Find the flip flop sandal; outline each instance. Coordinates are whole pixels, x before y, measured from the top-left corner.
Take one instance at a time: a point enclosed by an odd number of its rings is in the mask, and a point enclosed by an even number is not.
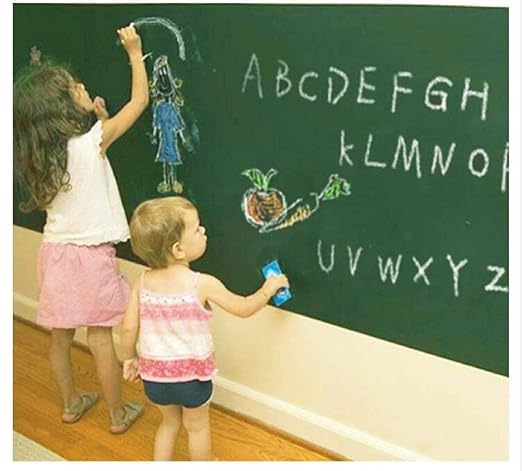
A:
[[[144,411],[144,406],[137,402],[130,402],[123,405],[124,414],[123,418],[116,421],[113,421],[109,429],[110,432],[114,434],[121,434],[125,432],[143,415]]]
[[[62,422],[67,424],[71,424],[75,423],[80,420],[84,413],[95,405],[98,399],[98,393],[94,392],[89,393],[84,393],[80,395],[80,402],[74,407],[65,408],[64,413],[72,416],[72,418],[65,419],[62,415]]]

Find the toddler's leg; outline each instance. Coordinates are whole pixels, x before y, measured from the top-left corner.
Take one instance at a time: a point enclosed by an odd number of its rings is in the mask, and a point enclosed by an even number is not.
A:
[[[71,362],[70,353],[71,347],[75,332],[75,329],[57,329],[53,328],[51,332],[51,343],[49,353],[50,362],[52,371],[60,391],[63,401],[65,409],[74,409],[80,402],[80,397],[75,388]],[[64,413],[64,419],[67,420],[71,414]]]
[[[109,408],[111,420],[113,422],[124,417],[124,413],[121,392],[121,369],[116,356],[113,344],[112,331],[112,327],[100,327],[92,326],[87,328],[87,341],[90,349],[94,357],[98,377],[106,400]]]
[[[189,452],[191,460],[211,460],[211,440],[209,416],[209,404],[208,404],[198,408],[183,408],[182,413],[182,422],[188,433],[188,442]]]
[[[162,420],[157,430],[155,437],[153,457],[154,461],[167,461],[171,459],[178,431],[181,425],[181,406],[173,405],[163,406],[157,405],[162,415]]]

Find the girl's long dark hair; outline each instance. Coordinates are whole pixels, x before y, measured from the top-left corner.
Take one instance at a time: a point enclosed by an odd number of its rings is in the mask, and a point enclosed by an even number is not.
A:
[[[59,191],[70,189],[70,176],[67,171],[67,143],[70,138],[87,132],[92,123],[92,114],[85,111],[74,101],[71,94],[74,83],[72,76],[67,68],[47,61],[44,65],[28,66],[20,71],[15,80],[13,102],[14,128],[13,145],[15,174],[20,185],[24,199],[19,206],[21,211],[29,212],[35,209],[43,210],[48,207]]]

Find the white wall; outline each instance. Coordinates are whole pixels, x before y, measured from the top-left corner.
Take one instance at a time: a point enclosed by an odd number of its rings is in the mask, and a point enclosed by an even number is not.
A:
[[[321,322],[299,315],[268,307],[245,321],[215,308],[214,333],[219,372],[216,381],[215,402],[354,460],[508,460],[508,407],[509,387],[507,378]],[[14,314],[34,322],[37,302],[36,271],[35,264],[41,234],[19,227],[14,227]],[[144,267],[120,259],[121,270],[132,281]],[[77,339],[84,342],[84,332],[79,332]]]

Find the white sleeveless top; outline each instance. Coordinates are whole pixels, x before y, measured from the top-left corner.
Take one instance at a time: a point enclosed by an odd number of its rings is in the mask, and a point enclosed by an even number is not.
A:
[[[71,190],[67,191],[60,191],[47,209],[47,218],[43,233],[43,242],[60,243],[69,243],[79,245],[98,245],[104,243],[117,243],[130,239],[129,229],[118,188],[110,163],[107,157],[101,154],[100,146],[102,139],[102,121],[97,121],[93,127],[85,134],[71,138],[68,143],[67,150],[68,154],[67,169],[70,175]]]

